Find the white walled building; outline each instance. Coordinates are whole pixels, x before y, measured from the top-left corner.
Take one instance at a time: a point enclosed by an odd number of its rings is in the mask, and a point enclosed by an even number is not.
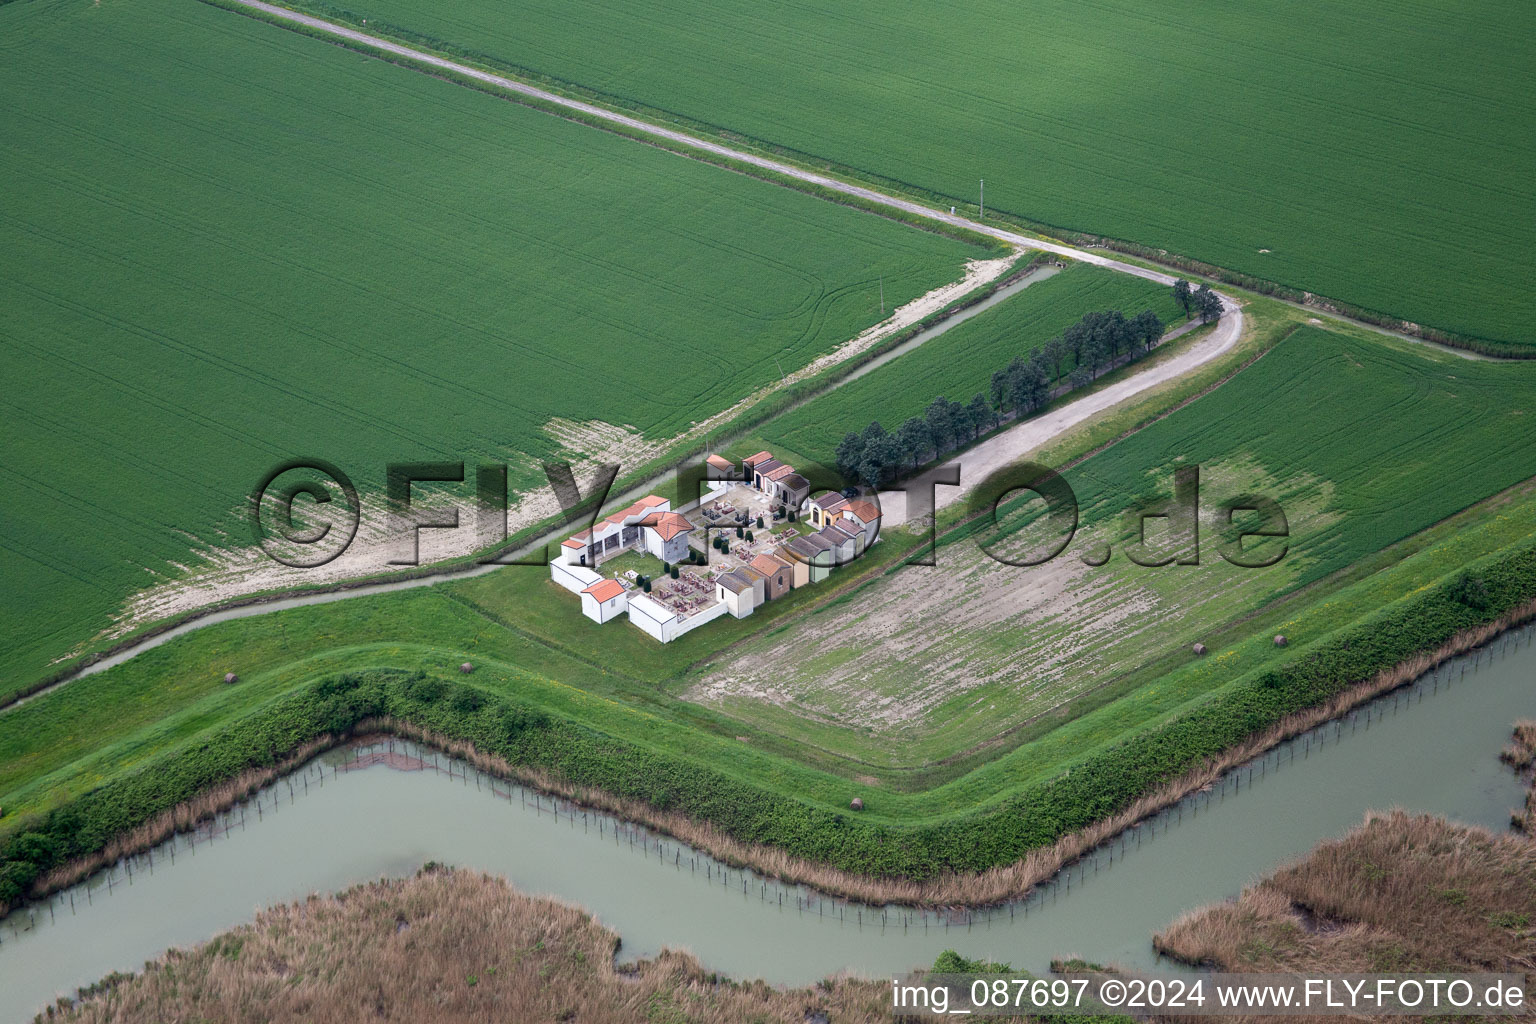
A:
[[[628,592],[616,579],[602,579],[580,591],[583,611],[586,616],[601,624],[627,611],[628,607]]]

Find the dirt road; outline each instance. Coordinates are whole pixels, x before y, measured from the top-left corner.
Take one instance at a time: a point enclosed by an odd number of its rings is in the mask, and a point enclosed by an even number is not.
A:
[[[963,498],[993,471],[1020,459],[1092,417],[1158,385],[1179,378],[1233,348],[1241,335],[1243,316],[1236,304],[1223,297],[1224,313],[1214,330],[1184,351],[1121,380],[1010,427],[966,451],[950,463],[961,466],[960,486],[937,486],[935,504],[941,509]],[[902,492],[881,492],[882,527],[898,526],[906,520],[906,495]],[[1171,334],[1184,333],[1182,327]]]
[[[1101,254],[1039,239],[992,226],[777,161],[663,127],[307,15],[257,0],[234,0],[241,5],[311,29],[461,75],[691,149],[720,156],[922,218],[962,228],[1020,247],[1042,250],[1171,286],[1174,276],[1113,259]],[[1223,296],[1223,314],[1216,331],[1177,356],[1146,368],[1125,379],[1010,428],[964,453],[960,487],[940,487],[937,499],[940,508],[964,497],[968,489],[995,469],[1017,459],[1091,417],[1148,390],[1191,371],[1230,350],[1241,335],[1243,316],[1237,304]],[[884,507],[890,526],[904,519],[905,496],[895,492]]]

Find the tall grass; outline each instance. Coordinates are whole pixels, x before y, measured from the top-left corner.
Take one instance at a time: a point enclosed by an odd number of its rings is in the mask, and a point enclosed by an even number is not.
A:
[[[1154,938],[1157,951],[1186,962],[1239,971],[1300,971],[1316,973],[1447,971],[1532,972],[1536,964],[1536,843],[1517,835],[1501,834],[1396,810],[1372,816],[1342,839],[1323,843],[1308,856],[1246,890],[1238,900],[1188,913]]]
[[[1521,720],[1515,724],[1513,737],[1510,743],[1501,753],[1501,759],[1512,766],[1516,771],[1525,775],[1530,784],[1526,794],[1523,810],[1512,812],[1511,819],[1512,827],[1527,834],[1536,833],[1536,720]]]

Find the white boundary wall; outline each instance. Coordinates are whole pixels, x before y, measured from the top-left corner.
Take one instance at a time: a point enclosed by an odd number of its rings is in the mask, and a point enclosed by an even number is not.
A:
[[[724,603],[718,603],[686,619],[681,619],[660,603],[642,594],[633,594],[629,601],[629,616],[632,624],[660,642],[665,643],[726,613],[728,609]]]
[[[549,564],[552,579],[567,590],[578,594],[587,587],[600,580],[602,576],[593,570],[580,566],[566,564],[552,560]]]

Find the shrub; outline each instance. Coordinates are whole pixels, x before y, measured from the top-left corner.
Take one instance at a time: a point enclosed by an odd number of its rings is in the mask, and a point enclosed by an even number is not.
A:
[[[1487,585],[1481,576],[1463,572],[1448,588],[1449,595],[1451,599],[1473,610],[1481,611],[1487,608],[1490,598]]]

